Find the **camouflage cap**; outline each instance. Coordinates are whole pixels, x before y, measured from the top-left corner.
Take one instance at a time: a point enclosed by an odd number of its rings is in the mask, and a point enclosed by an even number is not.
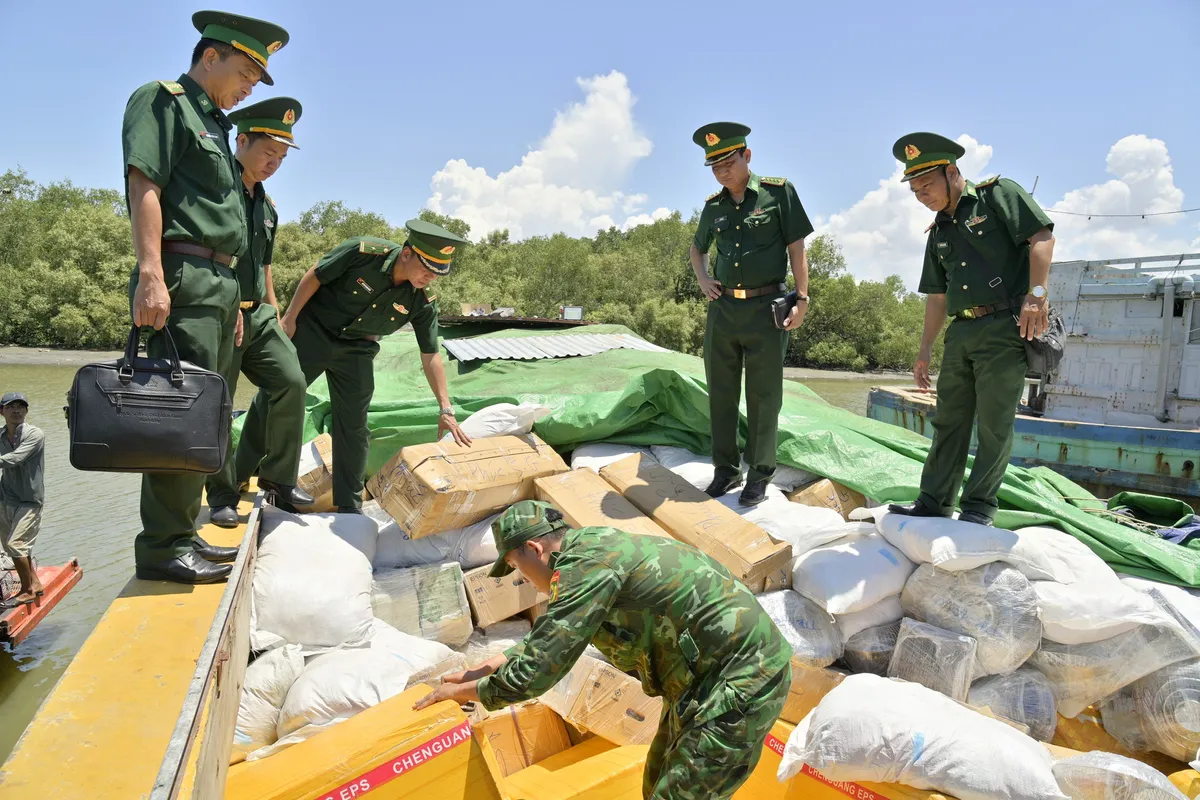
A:
[[[494,578],[504,577],[512,573],[514,569],[505,562],[505,555],[530,540],[553,532],[567,526],[563,520],[552,521],[548,519],[546,512],[553,508],[549,503],[539,501],[527,500],[519,502],[508,509],[492,525],[494,540],[498,553],[498,557],[489,575]]]

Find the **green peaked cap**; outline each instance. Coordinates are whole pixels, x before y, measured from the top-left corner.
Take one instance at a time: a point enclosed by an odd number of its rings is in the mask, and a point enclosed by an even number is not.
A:
[[[513,569],[504,561],[506,554],[532,539],[568,526],[561,520],[551,522],[545,513],[553,507],[549,503],[538,501],[526,500],[517,503],[504,512],[492,525],[494,542],[499,555],[489,575],[494,578],[503,577],[512,573]]]
[[[203,38],[219,41],[230,45],[251,59],[263,69],[262,84],[275,85],[267,70],[268,58],[288,43],[289,35],[285,29],[270,22],[227,12],[206,10],[196,12],[192,17],[192,22]]]
[[[737,151],[746,147],[746,136],[752,131],[748,126],[734,122],[715,122],[700,127],[693,133],[693,141],[704,149],[705,159],[705,166],[710,166],[733,155]]]
[[[925,132],[915,132],[902,137],[896,141],[893,147],[893,153],[896,159],[902,162],[905,166],[902,182],[907,182],[940,166],[956,164],[957,159],[965,154],[965,149],[956,142],[941,135]]]
[[[453,256],[461,245],[469,242],[462,238],[437,225],[418,218],[409,220],[404,224],[409,234],[406,243],[418,256],[426,268],[440,276],[448,275]]]
[[[239,109],[229,114],[229,120],[237,125],[237,134],[262,133],[277,141],[292,147],[299,147],[294,143],[293,126],[301,117],[302,105],[292,97],[275,97]]]

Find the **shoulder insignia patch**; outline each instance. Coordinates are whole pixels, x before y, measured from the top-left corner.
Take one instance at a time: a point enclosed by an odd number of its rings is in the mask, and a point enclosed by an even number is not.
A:
[[[270,204],[273,208],[277,207],[270,195],[264,192],[264,195],[266,199]]]
[[[715,192],[707,197],[705,202],[711,201],[717,198],[723,193],[723,189]]]
[[[431,303],[437,300],[437,295],[430,295],[427,290],[423,288],[422,291],[424,293],[427,303]]]
[[[977,183],[975,187],[982,187],[989,186],[995,184],[999,179],[1001,175],[997,175],[987,178]]]
[[[184,94],[185,90],[183,86],[176,81],[160,80],[158,82],[163,89],[174,95]]]
[[[786,184],[787,179],[782,177],[760,177],[760,182],[765,184],[772,185],[781,186]]]
[[[385,255],[389,253],[392,248],[388,245],[361,240],[359,250],[361,254],[378,255]]]
[[[936,226],[937,222],[936,217],[935,220],[931,222],[924,232],[927,233],[929,232]]]

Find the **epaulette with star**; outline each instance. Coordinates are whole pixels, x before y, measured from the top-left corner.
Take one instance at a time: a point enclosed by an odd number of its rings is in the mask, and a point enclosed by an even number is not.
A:
[[[759,182],[770,185],[782,186],[786,184],[787,179],[782,177],[762,177]]]
[[[707,197],[705,202],[709,202],[717,198],[723,193],[723,189],[715,192],[711,194]]]
[[[998,173],[997,175],[987,178],[977,183],[976,188],[989,186],[995,184],[999,180],[1000,176]]]
[[[392,248],[388,245],[384,244],[371,242],[364,240],[361,241],[359,250],[361,254],[380,255],[387,255]]]
[[[423,292],[426,298],[426,302],[431,303],[437,300],[437,295],[429,295],[427,288],[422,288],[422,292]]]
[[[184,94],[185,90],[183,86],[176,81],[160,80],[158,82],[161,87],[173,95],[179,95]]]
[[[927,233],[929,232],[936,226],[937,222],[936,217],[927,227],[924,232]]]

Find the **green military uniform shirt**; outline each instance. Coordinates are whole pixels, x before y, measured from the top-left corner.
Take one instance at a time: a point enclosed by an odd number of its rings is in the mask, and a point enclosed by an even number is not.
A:
[[[186,240],[238,257],[246,248],[246,215],[238,188],[241,181],[241,168],[227,144],[231,123],[201,87],[185,74],[176,81],[156,81],[137,88],[128,102],[123,122],[122,137],[128,206],[128,167],[135,167],[161,188],[162,234],[163,240]]]
[[[637,673],[648,696],[663,696],[684,723],[704,723],[756,695],[788,666],[793,652],[750,591],[717,562],[689,545],[665,538],[630,534],[608,527],[590,527],[569,531],[549,564],[554,571],[549,606],[523,641],[506,653],[508,661],[493,674],[480,680],[477,689],[484,707],[494,710],[539,696],[556,684],[592,642],[620,670]]]
[[[274,242],[278,221],[278,214],[274,204],[260,182],[255,185],[253,193],[243,189],[242,193],[247,227],[247,246],[246,256],[238,262],[237,271],[241,301],[264,301],[266,295],[265,266],[272,264]]]
[[[929,231],[922,274],[918,291],[925,294],[946,294],[948,314],[954,315],[968,308],[999,303],[1022,297],[1029,291],[1029,247],[1026,241],[1043,228],[1054,228],[1050,218],[1021,186],[1009,179],[995,178],[976,185],[968,181],[953,215],[939,211]]]
[[[358,339],[370,336],[386,336],[400,329],[407,322],[411,322],[421,353],[438,353],[438,310],[436,298],[406,282],[394,286],[392,278],[393,266],[402,251],[402,245],[376,237],[354,237],[343,242],[319,260],[314,271],[321,286],[305,308],[329,333],[344,339]]]
[[[717,256],[713,276],[726,288],[756,288],[786,281],[787,261],[787,246],[813,233],[813,227],[791,182],[782,178],[763,178],[751,172],[743,201],[736,204],[726,188],[708,197],[702,212],[694,240],[695,248],[706,253],[715,240],[717,246]]]

